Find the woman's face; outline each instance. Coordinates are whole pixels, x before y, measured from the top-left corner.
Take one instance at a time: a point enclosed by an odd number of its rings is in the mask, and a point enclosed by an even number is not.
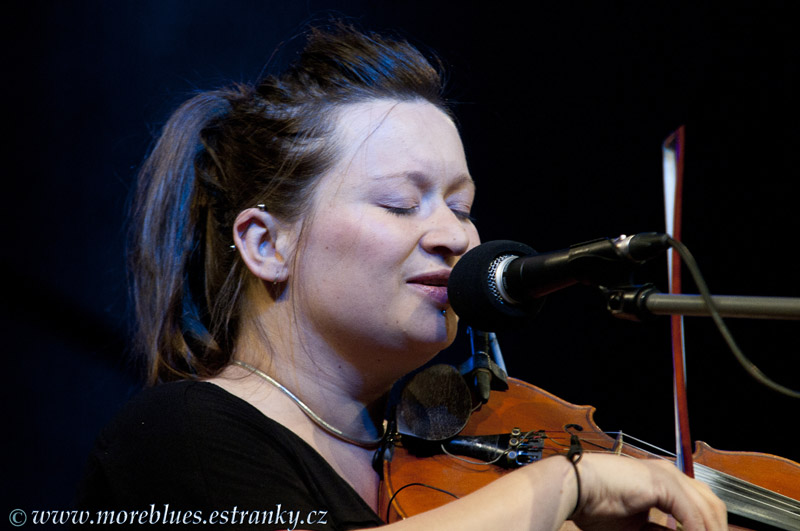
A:
[[[293,283],[299,297],[300,326],[338,351],[340,355],[372,353],[372,363],[381,363],[381,353],[419,351],[431,356],[452,342],[458,320],[448,305],[446,286],[449,273],[460,256],[479,243],[479,236],[469,216],[474,196],[474,184],[470,177],[461,140],[451,119],[430,103],[379,100],[350,105],[339,112],[337,141],[341,148],[341,158],[331,172],[323,176],[315,192],[312,212],[305,225],[303,243],[298,250],[296,274]],[[409,370],[421,361],[408,359]]]

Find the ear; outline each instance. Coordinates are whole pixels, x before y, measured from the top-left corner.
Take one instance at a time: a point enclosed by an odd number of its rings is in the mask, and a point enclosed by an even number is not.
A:
[[[287,281],[289,273],[289,261],[294,241],[292,230],[269,213],[256,208],[249,208],[239,213],[234,223],[233,232],[233,237],[235,245],[246,266],[257,278],[274,283]]]

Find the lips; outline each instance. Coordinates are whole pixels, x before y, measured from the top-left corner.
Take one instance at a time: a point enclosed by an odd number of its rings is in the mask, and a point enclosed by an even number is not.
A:
[[[438,306],[442,308],[446,307],[448,303],[447,285],[450,273],[450,270],[442,270],[415,276],[408,280],[407,283],[423,293],[427,297],[433,301]]]

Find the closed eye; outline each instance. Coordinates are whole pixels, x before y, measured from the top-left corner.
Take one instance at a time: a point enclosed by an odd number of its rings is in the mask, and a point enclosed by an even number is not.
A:
[[[387,211],[393,214],[400,216],[406,216],[410,215],[414,213],[418,210],[418,206],[408,207],[401,207],[383,206]]]
[[[458,218],[463,221],[475,222],[475,218],[472,217],[469,211],[465,211],[456,209],[451,209],[451,210],[457,218]]]

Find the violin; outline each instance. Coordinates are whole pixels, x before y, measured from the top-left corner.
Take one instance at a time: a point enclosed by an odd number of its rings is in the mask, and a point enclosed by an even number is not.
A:
[[[548,456],[566,454],[575,435],[585,452],[609,452],[633,458],[657,458],[637,440],[629,439],[622,431],[612,436],[600,430],[593,420],[594,407],[574,405],[539,388],[509,377],[507,391],[492,391],[488,401],[473,412],[458,438],[491,436],[477,439],[479,446],[487,441],[501,440],[506,446],[495,459],[478,460],[457,455],[457,448],[424,456],[416,455],[409,449],[414,447],[400,435],[383,454],[383,474],[379,499],[380,516],[390,523],[438,507],[478,489],[520,466]],[[731,525],[729,529],[800,529],[800,464],[781,457],[761,453],[719,451],[699,441],[694,452],[695,478],[707,484],[726,503],[729,513],[747,519],[746,528]],[[674,529],[671,517],[652,510],[648,529]]]

